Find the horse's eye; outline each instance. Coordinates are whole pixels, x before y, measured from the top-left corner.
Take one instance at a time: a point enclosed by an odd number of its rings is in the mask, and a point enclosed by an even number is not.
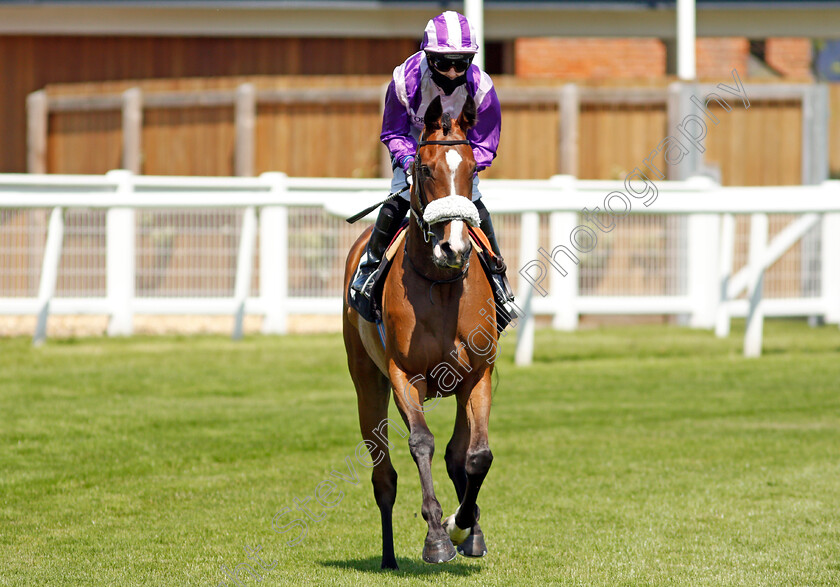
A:
[[[432,174],[430,168],[426,165],[421,165],[420,170],[420,172],[423,178],[431,178]]]

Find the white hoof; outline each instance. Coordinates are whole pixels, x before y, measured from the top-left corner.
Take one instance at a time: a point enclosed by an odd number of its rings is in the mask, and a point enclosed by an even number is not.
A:
[[[449,535],[453,545],[459,545],[465,541],[469,536],[471,532],[471,528],[464,529],[458,528],[455,522],[455,517],[458,512],[456,509],[456,512],[445,519],[443,523],[444,528]]]

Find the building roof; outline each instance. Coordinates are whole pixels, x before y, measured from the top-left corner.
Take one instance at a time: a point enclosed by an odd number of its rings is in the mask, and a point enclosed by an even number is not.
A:
[[[424,23],[445,8],[462,9],[464,3],[445,0],[32,0],[0,0],[0,34],[39,34],[249,36],[382,37],[419,37]],[[594,36],[671,38],[675,36],[675,0],[484,0],[485,11],[484,24],[485,37],[489,40],[544,36]],[[698,0],[697,31],[698,36],[733,36],[759,38],[770,36],[800,36],[816,38],[835,38],[840,30],[840,0]]]

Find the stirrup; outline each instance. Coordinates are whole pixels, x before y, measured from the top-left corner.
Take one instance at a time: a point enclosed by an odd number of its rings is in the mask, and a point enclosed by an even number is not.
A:
[[[515,299],[512,289],[504,273],[493,274],[494,290],[494,297],[496,301],[505,311],[512,320],[519,317],[515,309],[515,305],[512,303]]]
[[[368,273],[364,264],[360,264],[348,289],[348,301],[353,308],[359,313],[362,318],[370,322],[376,322],[380,318],[373,299],[374,288],[382,267],[381,263],[372,267],[372,270]],[[366,279],[362,280],[366,274]]]
[[[371,267],[368,272],[366,265],[360,264],[356,271],[350,284],[350,290],[369,297],[372,289],[372,277],[376,271],[376,266]]]

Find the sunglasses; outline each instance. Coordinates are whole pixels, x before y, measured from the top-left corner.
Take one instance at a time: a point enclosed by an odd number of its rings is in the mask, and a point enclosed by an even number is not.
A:
[[[468,69],[473,59],[473,55],[452,55],[428,54],[428,60],[433,67],[439,71],[443,72],[447,72],[450,68],[454,67],[457,73],[463,73]]]

